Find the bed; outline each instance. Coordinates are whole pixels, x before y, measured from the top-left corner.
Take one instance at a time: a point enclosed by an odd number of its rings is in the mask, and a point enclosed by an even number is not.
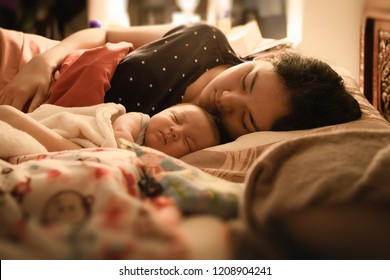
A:
[[[20,131],[5,133],[10,128],[1,122],[0,175],[0,259],[226,259],[355,258],[390,258],[387,238],[389,234],[390,172],[390,124],[368,100],[355,79],[344,68],[335,68],[343,77],[350,93],[358,100],[363,112],[361,119],[348,123],[308,130],[285,132],[258,132],[240,137],[234,142],[198,151],[179,159],[172,158],[152,149],[123,141],[120,148],[90,148],[74,151],[48,153],[38,145],[32,145],[27,135]],[[7,57],[18,57],[17,62],[11,60],[1,63],[13,63],[16,70],[31,57],[56,43],[20,33],[7,47],[18,52]],[[8,75],[1,67],[2,82],[6,84]]]

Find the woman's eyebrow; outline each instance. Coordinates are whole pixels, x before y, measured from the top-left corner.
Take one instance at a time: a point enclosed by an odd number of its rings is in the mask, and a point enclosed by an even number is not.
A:
[[[253,88],[258,77],[259,71],[260,70],[257,70],[254,75],[250,85],[250,93],[252,92]]]

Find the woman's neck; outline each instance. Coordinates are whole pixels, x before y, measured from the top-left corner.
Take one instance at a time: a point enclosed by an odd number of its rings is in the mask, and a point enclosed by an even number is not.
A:
[[[197,104],[197,102],[202,91],[209,83],[211,81],[219,74],[230,67],[232,66],[230,65],[219,65],[207,71],[200,76],[196,81],[189,85],[185,91],[184,96],[182,102],[186,103],[190,103]]]

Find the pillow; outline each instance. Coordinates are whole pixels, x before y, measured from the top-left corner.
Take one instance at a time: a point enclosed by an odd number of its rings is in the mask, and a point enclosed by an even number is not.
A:
[[[270,131],[258,132],[242,136],[230,143],[209,148],[192,153],[181,158],[184,161],[201,169],[206,172],[225,179],[236,182],[243,182],[253,162],[265,151],[271,148],[278,143],[300,137],[327,132],[333,132],[346,131],[354,129],[390,129],[390,125],[368,101],[360,90],[356,81],[346,69],[339,67],[333,68],[343,77],[347,90],[353,95],[360,105],[363,114],[359,120],[341,124],[305,130],[296,131],[278,132]]]
[[[120,43],[108,43],[103,46],[86,50],[81,50],[73,52],[66,57],[60,69],[60,74],[58,80],[54,82],[50,90],[50,96],[46,103],[67,107],[76,107],[89,106],[104,103],[105,92],[110,88],[110,82],[117,66],[120,60],[133,49],[133,44],[122,42]]]
[[[252,222],[266,224],[272,216],[285,215],[295,210],[313,207],[319,205],[332,205],[347,202],[364,202],[389,204],[390,198],[390,190],[388,186],[390,175],[388,168],[390,161],[390,129],[370,130],[353,129],[344,131],[325,133],[318,133],[276,145],[273,149],[261,155],[253,165],[246,180],[245,207],[245,213]]]
[[[301,138],[278,144],[264,153],[257,159],[247,177],[242,225],[243,238],[251,237],[251,243],[246,242],[247,246],[240,246],[239,250],[254,252],[253,259],[270,258],[288,259],[292,258],[307,259],[368,259],[389,258],[389,249],[382,246],[388,244],[390,192],[388,185],[390,178],[389,168],[390,162],[390,129],[364,130],[357,129],[344,131],[310,135]]]

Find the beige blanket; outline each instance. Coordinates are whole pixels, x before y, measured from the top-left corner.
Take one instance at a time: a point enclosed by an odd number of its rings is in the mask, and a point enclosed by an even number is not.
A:
[[[245,204],[247,217],[252,225],[265,226],[272,217],[285,215],[295,210],[300,210],[313,206],[342,204],[348,202],[390,203],[390,129],[383,130],[351,131],[336,133],[329,133],[297,139],[282,143],[269,150],[257,159],[246,182],[247,187]]]
[[[29,115],[65,138],[74,142],[85,148],[100,147],[104,147],[117,148],[117,144],[112,127],[111,118],[125,113],[125,109],[121,104],[107,103],[93,106],[67,108],[46,104],[42,105],[36,110]],[[42,145],[31,136],[20,130],[16,129],[1,121],[0,122],[0,158],[5,158],[29,154],[43,153],[48,151]]]
[[[22,155],[40,153],[47,152],[46,148],[42,145],[30,135],[20,130],[14,128],[7,123],[0,120],[0,159],[6,159],[10,157]]]
[[[73,107],[67,108],[54,105],[45,104],[41,106],[29,115],[65,138],[68,139],[84,148],[103,147],[117,148],[117,143],[115,138],[111,119],[120,115],[125,114],[125,109],[123,105],[112,103],[106,103],[97,105],[85,107]]]

